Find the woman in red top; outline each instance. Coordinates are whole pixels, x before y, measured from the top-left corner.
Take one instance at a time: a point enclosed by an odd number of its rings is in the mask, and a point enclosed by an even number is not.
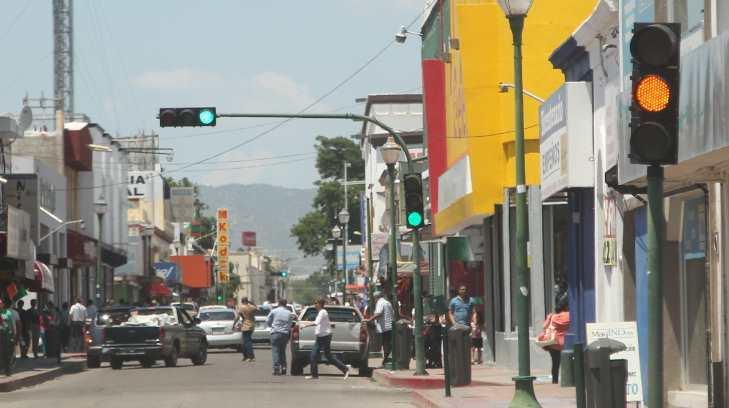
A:
[[[557,385],[558,381],[561,357],[561,352],[564,348],[565,336],[570,326],[570,322],[568,298],[565,293],[558,299],[555,312],[547,316],[544,325],[544,332],[554,332],[555,343],[544,347],[550,354],[552,362],[552,382]]]

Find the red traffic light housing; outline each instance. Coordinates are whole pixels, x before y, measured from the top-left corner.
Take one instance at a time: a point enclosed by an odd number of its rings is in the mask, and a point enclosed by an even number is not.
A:
[[[216,126],[216,122],[217,116],[215,107],[186,107],[184,108],[161,108],[158,115],[160,127],[195,127]]]
[[[680,23],[635,23],[630,49],[633,60],[632,87],[630,150],[629,156],[631,163],[653,165],[676,164],[678,159],[678,111],[680,76]]]

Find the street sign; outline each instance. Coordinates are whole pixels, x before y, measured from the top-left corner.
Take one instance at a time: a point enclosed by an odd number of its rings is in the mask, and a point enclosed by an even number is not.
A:
[[[229,281],[229,264],[228,260],[229,254],[229,244],[230,246],[229,238],[228,209],[224,208],[219,208],[217,211],[217,243],[216,247],[217,249],[218,275],[218,283],[225,283]]]
[[[638,337],[638,332],[636,322],[611,322],[607,323],[586,323],[587,345],[594,341],[603,338],[607,338],[621,342],[626,345],[626,350],[611,355],[611,360],[619,360],[623,359],[627,360],[627,368],[628,372],[626,386],[626,402],[638,402],[643,401],[642,379],[640,365],[640,355]]]

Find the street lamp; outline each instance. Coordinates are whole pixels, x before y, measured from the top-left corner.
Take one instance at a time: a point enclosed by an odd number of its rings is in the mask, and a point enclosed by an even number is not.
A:
[[[344,284],[343,297],[345,297],[346,291],[346,285],[350,283],[349,280],[349,272],[347,266],[346,252],[347,248],[348,234],[348,224],[350,217],[350,215],[346,207],[339,212],[338,217],[340,223],[343,227],[343,257],[344,279]]]
[[[397,331],[395,327],[398,315],[397,286],[397,230],[395,200],[395,164],[399,161],[401,149],[392,136],[389,136],[386,141],[380,148],[380,153],[387,167],[389,182],[390,230],[389,253],[389,271],[388,275],[391,281],[391,301],[394,312],[393,321],[391,353],[391,370],[397,370],[397,360],[396,339]]]
[[[513,37],[514,57],[515,125],[516,193],[516,228],[515,251],[516,285],[519,290],[512,291],[516,297],[517,336],[518,342],[518,375],[512,379],[515,381],[515,393],[510,406],[515,407],[536,407],[540,406],[534,394],[533,385],[534,378],[530,372],[529,327],[529,311],[530,299],[528,286],[527,263],[527,217],[526,196],[527,190],[525,176],[524,133],[522,64],[522,35],[525,17],[532,4],[532,0],[497,0],[508,20]]]
[[[341,230],[337,224],[332,228],[331,232],[333,239],[332,243],[333,247],[333,252],[332,250],[333,257],[333,261],[334,293],[336,297],[337,289],[338,273],[337,264],[337,241],[341,236]]]
[[[105,278],[102,263],[102,250],[103,228],[103,217],[107,210],[107,203],[102,193],[94,203],[95,212],[98,220],[98,231],[97,254],[96,277],[96,291],[95,295],[98,305],[102,305],[101,300],[101,282],[103,281],[105,286]]]

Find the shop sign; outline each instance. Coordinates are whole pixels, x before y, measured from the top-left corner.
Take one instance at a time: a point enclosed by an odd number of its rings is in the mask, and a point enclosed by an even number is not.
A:
[[[149,171],[129,171],[128,194],[128,199],[143,199],[149,196],[152,188],[153,178],[156,173]]]
[[[39,241],[39,230],[38,226],[39,220],[39,180],[37,175],[33,174],[8,174],[3,176],[9,181],[4,184],[3,191],[7,205],[12,206],[29,214],[30,218],[30,238],[34,243]]]
[[[219,208],[217,211],[217,246],[216,244],[217,251],[218,273],[218,282],[224,283],[229,281],[229,263],[228,259],[229,255],[229,236],[228,209],[224,208]]]
[[[30,250],[31,246],[30,239],[30,226],[31,222],[30,215],[26,212],[13,207],[14,206],[7,206],[7,219],[6,256],[10,258],[25,260],[34,260]]]
[[[601,338],[607,338],[621,342],[626,345],[626,350],[611,355],[611,360],[627,360],[626,402],[639,402],[643,400],[642,381],[640,366],[640,354],[638,338],[638,332],[636,322],[586,323],[587,345]]]
[[[244,247],[246,247],[251,248],[256,246],[257,245],[256,238],[256,232],[254,231],[243,231],[242,234],[242,243]]]
[[[540,130],[541,184],[542,200],[546,199],[558,192],[570,187],[593,187],[594,164],[592,148],[593,141],[592,132],[592,99],[589,84],[584,82],[567,82],[540,107]]]

